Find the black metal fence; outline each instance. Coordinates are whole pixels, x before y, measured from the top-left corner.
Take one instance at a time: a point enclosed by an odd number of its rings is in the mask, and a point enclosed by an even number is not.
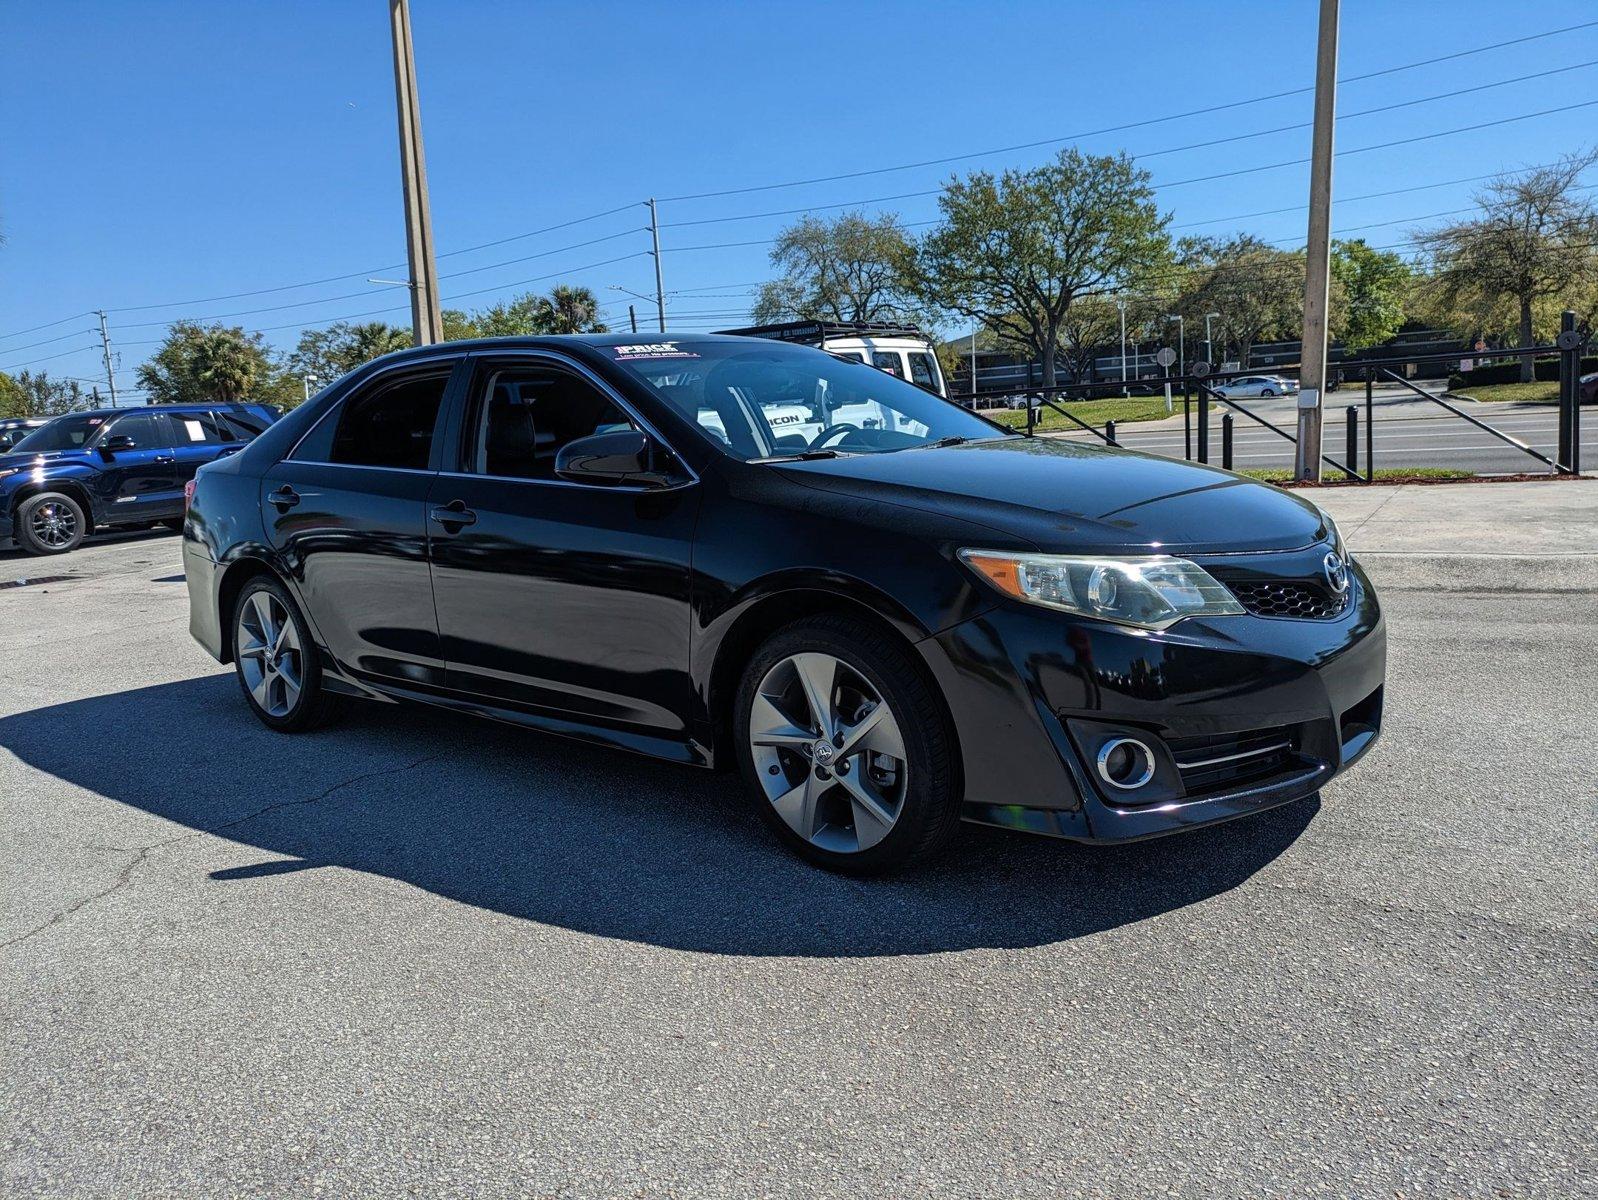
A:
[[[1376,388],[1381,387],[1414,404],[1425,403],[1558,475],[1581,473],[1581,355],[1588,338],[1567,312],[1555,344],[1491,352],[1497,361],[1558,357],[1557,445],[1550,455],[1466,410],[1446,396],[1425,389],[1413,380],[1445,375],[1466,356],[1456,351],[1339,364],[1343,388],[1363,386],[1362,402],[1342,405],[1342,437],[1335,433],[1336,405],[1323,405],[1325,428],[1322,461],[1348,481],[1373,482],[1377,455]],[[1211,463],[1213,412],[1221,409],[1219,465],[1234,469],[1238,418],[1296,447],[1297,431],[1271,420],[1222,390],[1229,383],[1266,374],[1258,369],[1217,374],[1190,374],[1136,381],[1145,396],[1152,384],[1158,397],[1168,385],[1172,414],[1182,414],[1182,458]],[[1134,432],[1132,437],[1112,419],[1098,425],[1065,407],[1067,403],[1102,399],[1119,385],[1097,382],[1026,388],[954,399],[974,406],[1024,408],[1026,432],[1035,433],[1047,414],[1056,414],[1072,432],[1084,433],[1112,446],[1146,439]],[[1163,441],[1171,438],[1168,425],[1158,434]],[[1340,458],[1329,452],[1341,443]]]

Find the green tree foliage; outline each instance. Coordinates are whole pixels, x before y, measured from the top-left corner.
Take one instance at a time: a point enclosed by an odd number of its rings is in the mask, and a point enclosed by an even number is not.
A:
[[[302,330],[294,351],[289,355],[285,365],[286,372],[297,377],[312,377],[312,389],[325,385],[374,358],[413,345],[409,331],[381,322],[354,324],[339,322],[322,329]]]
[[[51,417],[95,406],[98,397],[93,393],[84,391],[77,381],[69,379],[51,379],[46,372],[32,372],[24,370],[13,379],[0,374],[0,417]]]
[[[192,322],[175,322],[158,350],[137,369],[136,377],[151,403],[226,402],[260,398],[259,392],[274,389],[278,376],[261,334],[248,334],[241,328],[214,324],[207,326]]]
[[[912,274],[913,248],[896,215],[886,213],[873,217],[852,211],[830,220],[806,216],[780,233],[770,254],[771,264],[781,272],[779,278],[762,285],[751,314],[758,323],[788,320],[867,321],[914,321],[923,317]]]
[[[1374,250],[1362,239],[1333,241],[1330,271],[1338,296],[1333,308],[1335,318],[1333,332],[1349,349],[1362,349],[1385,342],[1397,333],[1406,320],[1406,302],[1412,285],[1413,271],[1397,253]]]
[[[17,418],[31,415],[27,410],[28,397],[19,384],[9,375],[0,372],[0,418]]]
[[[1518,346],[1529,346],[1556,333],[1558,313],[1564,306],[1585,306],[1593,301],[1594,276],[1598,274],[1598,210],[1580,182],[1582,174],[1598,161],[1598,147],[1565,157],[1560,163],[1497,179],[1472,197],[1480,212],[1474,218],[1416,235],[1433,268],[1420,293],[1428,315],[1467,337],[1477,334],[1513,337]],[[1521,381],[1531,382],[1534,366],[1529,358],[1521,362]]]
[[[977,318],[1041,359],[1045,386],[1053,384],[1064,323],[1073,305],[1086,298],[1125,290],[1169,261],[1170,245],[1165,218],[1156,206],[1148,172],[1136,167],[1127,155],[1092,156],[1070,147],[1042,168],[1008,171],[998,178],[986,172],[947,183],[939,200],[943,223],[922,243],[917,258],[917,278],[928,303]]]
[[[525,293],[512,299],[468,314],[457,310],[447,310],[442,314],[446,340],[483,337],[520,336],[606,332],[607,326],[598,318],[598,303],[592,291],[584,287],[556,285],[547,296],[534,293]]]
[[[1278,249],[1249,234],[1229,239],[1185,239],[1179,253],[1186,281],[1172,311],[1184,314],[1191,334],[1209,312],[1218,314],[1211,323],[1218,359],[1232,358],[1246,365],[1253,347],[1261,342],[1297,338],[1301,329],[1306,266],[1303,252]]]

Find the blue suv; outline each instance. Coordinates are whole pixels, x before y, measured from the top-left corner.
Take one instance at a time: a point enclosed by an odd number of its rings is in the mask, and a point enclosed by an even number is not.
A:
[[[60,416],[30,433],[0,457],[0,547],[12,541],[29,553],[47,555],[73,551],[95,528],[148,528],[158,523],[181,529],[184,512],[184,489],[200,466],[240,449],[278,419],[278,410],[268,405],[218,403],[93,410]]]

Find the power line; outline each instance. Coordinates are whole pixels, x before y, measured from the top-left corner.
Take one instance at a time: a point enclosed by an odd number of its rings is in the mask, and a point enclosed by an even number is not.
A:
[[[76,348],[71,350],[1,367],[0,372],[8,372],[36,364],[84,352],[85,348]],[[85,349],[89,351],[97,351],[100,347],[91,345]]]
[[[24,329],[4,334],[0,334],[0,338],[6,338],[25,335],[34,332],[53,327],[91,314],[87,312],[83,312]]]
[[[962,154],[826,176],[664,197],[662,202],[676,202],[774,190],[910,170],[1054,145],[1191,117],[1205,115],[1314,91],[1307,86],[1243,100],[1215,105],[1084,132]],[[1597,20],[1511,39],[1427,59],[1344,78],[1339,82],[1350,83],[1388,75],[1596,26]]]

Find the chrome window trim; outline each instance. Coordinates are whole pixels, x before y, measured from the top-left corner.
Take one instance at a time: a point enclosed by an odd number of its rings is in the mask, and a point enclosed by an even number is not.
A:
[[[700,476],[666,437],[607,381],[583,363],[557,352],[543,348],[517,350],[507,349],[474,353],[468,356],[475,365],[479,360],[494,369],[534,361],[545,362],[574,371],[602,393],[672,456],[690,476],[687,481],[662,487],[591,484],[559,479],[547,480],[464,471],[440,471],[441,475],[482,480],[492,480],[577,487],[605,492],[665,492],[700,482]],[[468,395],[468,413],[477,397]],[[465,443],[467,431],[463,420],[461,442]]]
[[[416,472],[413,468],[374,467],[363,464],[320,463],[315,460],[302,460],[295,458],[297,451],[325,421],[341,410],[354,392],[364,390],[388,376],[426,367],[449,363],[452,375],[456,365],[469,355],[457,350],[410,358],[375,371],[368,378],[353,386],[335,401],[296,442],[280,461],[301,463],[307,465],[351,466],[359,468]],[[421,471],[427,475],[435,472]]]

